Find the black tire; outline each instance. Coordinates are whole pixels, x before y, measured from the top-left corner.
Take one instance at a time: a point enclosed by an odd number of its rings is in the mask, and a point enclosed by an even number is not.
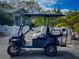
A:
[[[8,54],[13,57],[13,56],[18,56],[20,54],[20,47],[17,46],[16,45],[11,45],[7,48],[7,52]],[[13,50],[13,49],[15,49]],[[14,50],[16,50],[14,51]]]
[[[56,56],[57,52],[57,47],[52,45],[47,45],[45,48],[45,54],[48,56]]]

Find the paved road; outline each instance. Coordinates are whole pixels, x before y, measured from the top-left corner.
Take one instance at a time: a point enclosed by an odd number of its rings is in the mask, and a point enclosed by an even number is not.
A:
[[[20,55],[16,57],[10,57],[7,53],[8,40],[10,37],[11,36],[7,36],[3,37],[0,37],[0,59],[79,59],[79,49],[76,49],[72,47],[58,47],[58,52],[57,56],[53,57],[51,57],[45,56],[42,49],[35,49],[37,50],[33,49],[22,49],[22,51]]]

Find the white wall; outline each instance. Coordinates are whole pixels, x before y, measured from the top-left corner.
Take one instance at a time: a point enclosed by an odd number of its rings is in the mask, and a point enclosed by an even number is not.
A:
[[[20,26],[13,25],[15,26],[10,26],[6,25],[2,26],[0,24],[0,32],[2,32],[8,35],[14,35],[18,33],[19,27]],[[25,32],[28,28],[28,26],[26,26],[23,28],[23,32]]]
[[[6,25],[2,26],[0,24],[0,32],[2,32],[8,35],[12,35],[18,32],[19,27],[14,25],[15,26],[10,26]]]

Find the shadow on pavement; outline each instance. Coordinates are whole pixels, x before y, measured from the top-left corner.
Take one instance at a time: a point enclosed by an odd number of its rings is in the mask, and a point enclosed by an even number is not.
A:
[[[11,57],[11,59],[53,59],[51,58],[58,59],[79,59],[79,57],[75,56],[71,53],[70,53],[67,51],[58,51],[58,52],[57,56],[51,57],[49,57],[45,55],[44,54],[43,50],[39,50],[35,51],[31,50],[33,51],[26,51],[24,50],[20,55],[15,57]]]
[[[0,32],[0,38],[8,36],[7,34]]]

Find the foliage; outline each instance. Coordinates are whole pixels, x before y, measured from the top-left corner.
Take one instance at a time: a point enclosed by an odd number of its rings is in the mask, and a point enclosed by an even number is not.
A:
[[[12,15],[7,13],[6,15],[3,10],[0,10],[0,12],[2,12],[0,15],[0,25],[12,25],[13,24]],[[0,9],[11,9],[12,7],[8,4],[5,2],[0,2]]]
[[[67,27],[67,24],[65,23],[60,23],[55,26],[56,27]]]
[[[8,4],[5,2],[0,2],[0,8],[11,9],[12,7]]]
[[[42,17],[35,17],[33,20],[33,24],[34,22],[35,26],[39,26],[44,25],[44,21]]]
[[[68,14],[66,18],[67,19],[67,23],[72,30],[73,32],[77,30],[78,32],[77,28],[79,28],[77,25],[79,24],[79,12],[73,12],[69,14]],[[75,26],[76,26],[76,27],[75,28]]]
[[[13,17],[9,14],[1,14],[0,17],[0,25],[12,25],[13,24],[13,20],[11,20],[12,18],[10,17]]]
[[[79,23],[77,23],[73,25],[74,29],[72,30],[75,32],[79,32]]]
[[[67,15],[64,17],[60,17],[56,18],[56,27],[63,27],[61,26],[66,27],[67,27],[71,29],[72,29],[73,32],[79,32],[79,12],[74,11],[74,12],[69,11]]]

